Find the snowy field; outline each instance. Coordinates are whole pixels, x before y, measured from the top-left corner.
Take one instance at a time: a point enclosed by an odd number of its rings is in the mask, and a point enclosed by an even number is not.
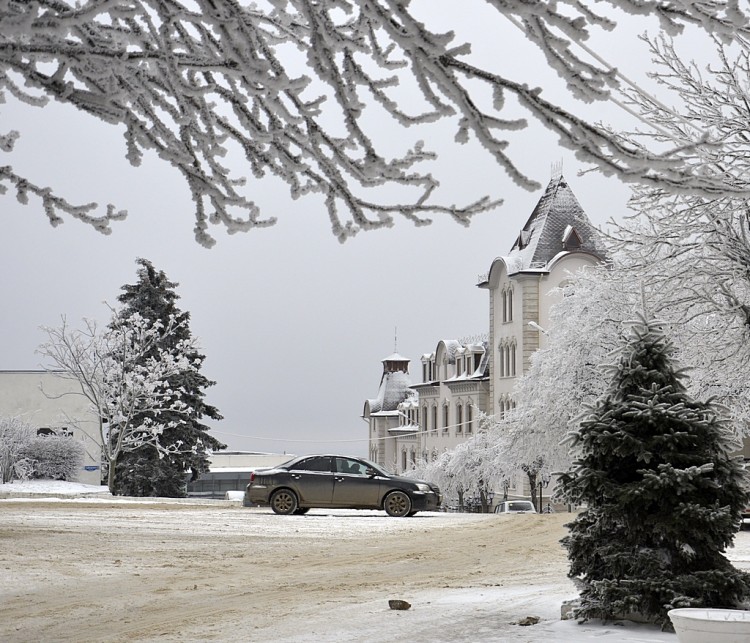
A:
[[[46,640],[273,641],[277,642],[348,641],[573,643],[577,642],[624,643],[676,642],[676,636],[648,626],[629,623],[585,624],[559,620],[561,602],[576,595],[565,575],[566,561],[558,543],[570,514],[538,517],[446,513],[422,514],[410,519],[393,519],[380,512],[314,510],[306,516],[280,517],[265,509],[244,509],[235,501],[178,502],[113,498],[97,486],[36,482],[0,485],[0,540],[4,541],[0,564],[5,571],[0,583],[0,640],[11,642]],[[750,532],[741,532],[728,555],[738,566],[750,570]],[[407,611],[389,610],[388,598],[406,599],[413,606]],[[539,624],[521,627],[517,622],[527,616],[539,617]]]

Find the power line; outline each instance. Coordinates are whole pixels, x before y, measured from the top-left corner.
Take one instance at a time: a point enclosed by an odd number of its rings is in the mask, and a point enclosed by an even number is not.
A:
[[[216,434],[262,441],[272,441],[288,443],[317,443],[321,442],[332,443],[340,443],[375,442],[395,439],[402,436],[390,436],[375,438],[333,439],[301,439],[269,437],[238,434],[224,431],[212,430],[211,433]],[[407,428],[414,427],[414,435],[428,435],[465,426],[465,422],[460,424],[454,424],[427,430],[422,430],[419,425],[404,425],[391,428]],[[463,435],[474,435],[474,431],[466,431]]]

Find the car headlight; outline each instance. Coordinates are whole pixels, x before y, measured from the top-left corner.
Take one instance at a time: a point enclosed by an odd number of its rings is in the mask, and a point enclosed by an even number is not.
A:
[[[429,485],[421,483],[417,483],[416,486],[419,491],[424,493],[428,493],[431,492]]]

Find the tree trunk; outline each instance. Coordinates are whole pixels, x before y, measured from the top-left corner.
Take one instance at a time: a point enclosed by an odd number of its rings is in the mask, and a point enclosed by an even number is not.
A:
[[[111,494],[115,496],[115,483],[116,463],[116,459],[108,459],[108,477],[107,482],[108,488]]]
[[[531,500],[538,513],[541,513],[541,507],[536,505],[539,504],[537,496],[537,473],[535,472],[528,471],[527,474],[529,480]]]
[[[489,505],[488,498],[487,494],[485,490],[480,490],[480,494],[481,512],[484,513],[489,513]]]

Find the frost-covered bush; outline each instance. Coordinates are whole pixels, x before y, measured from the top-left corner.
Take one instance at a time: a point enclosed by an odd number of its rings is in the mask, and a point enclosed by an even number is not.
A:
[[[32,465],[32,472],[31,477],[36,478],[70,481],[74,479],[84,460],[84,448],[81,443],[68,436],[41,436],[33,439],[23,448],[22,453]]]
[[[0,421],[0,479],[3,484],[16,479],[26,479],[30,473],[30,464],[23,451],[36,436],[36,430],[29,424],[15,417],[2,417]]]

